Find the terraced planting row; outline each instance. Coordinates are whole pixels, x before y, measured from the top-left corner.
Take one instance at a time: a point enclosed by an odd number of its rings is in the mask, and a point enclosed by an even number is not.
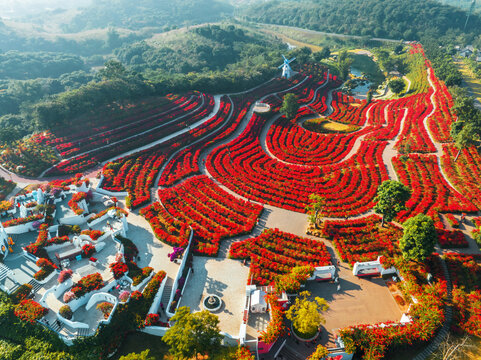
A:
[[[182,233],[179,229],[185,229],[188,223],[194,231],[195,251],[199,254],[212,256],[217,254],[221,240],[233,236],[250,233],[254,227],[262,211],[263,207],[259,205],[241,200],[220,189],[212,180],[205,176],[192,177],[174,188],[159,190],[160,203],[156,203],[140,211],[151,224],[159,238],[169,243],[185,244],[185,238],[171,239],[171,237]]]

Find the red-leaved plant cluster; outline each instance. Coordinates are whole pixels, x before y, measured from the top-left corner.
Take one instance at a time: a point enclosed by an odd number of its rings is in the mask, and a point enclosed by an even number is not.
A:
[[[292,234],[280,231],[277,229],[266,229],[261,235],[255,238],[233,243],[230,248],[229,253],[230,257],[236,259],[251,259],[250,268],[249,283],[260,285],[270,285],[278,276],[290,273],[293,268],[300,266],[326,266],[331,264],[331,258],[326,246],[323,242],[306,238],[302,238]]]

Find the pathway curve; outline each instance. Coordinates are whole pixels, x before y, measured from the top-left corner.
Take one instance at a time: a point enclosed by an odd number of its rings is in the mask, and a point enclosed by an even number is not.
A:
[[[435,87],[430,77],[432,72],[431,68],[428,68],[427,71],[428,76],[427,76],[429,84],[434,89],[433,93],[430,98],[430,100],[433,106],[431,113],[426,116],[423,122],[423,124],[430,139],[434,145],[436,149],[436,153],[437,161],[440,172],[443,177],[452,189],[458,192],[456,188],[450,181],[446,175],[444,171],[441,163],[441,159],[443,152],[442,143],[436,142],[429,128],[428,123],[429,118],[433,116],[437,108],[436,102],[434,100],[436,95],[439,90]]]
[[[382,156],[383,157],[383,161],[387,169],[388,173],[390,179],[393,180],[400,181],[394,167],[392,159],[399,154],[394,148],[395,144],[396,144],[404,126],[407,115],[410,109],[404,108],[404,113],[399,130],[399,131],[393,139],[387,141],[387,146],[386,146]]]
[[[403,78],[408,84],[408,85],[405,91],[405,95],[407,95],[409,92],[412,85],[412,83],[410,79],[406,76],[403,76]]]

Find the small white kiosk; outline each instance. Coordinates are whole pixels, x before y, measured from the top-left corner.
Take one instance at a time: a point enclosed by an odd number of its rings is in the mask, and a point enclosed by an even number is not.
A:
[[[259,290],[255,290],[251,295],[251,300],[250,309],[252,313],[265,313],[267,310],[267,303],[265,299],[266,293],[263,291]]]

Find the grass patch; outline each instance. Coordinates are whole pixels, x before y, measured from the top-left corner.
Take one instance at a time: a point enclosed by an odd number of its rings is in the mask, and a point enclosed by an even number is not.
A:
[[[303,127],[307,130],[319,133],[324,133],[328,134],[333,133],[351,133],[360,129],[360,127],[355,125],[350,124],[346,124],[330,121],[326,119],[322,118],[317,118],[315,119],[311,119],[307,120],[303,123]]]
[[[481,102],[481,80],[477,79],[464,61],[458,61],[460,60],[456,61],[455,62],[463,77],[466,84],[466,85],[472,93],[473,97],[480,102]]]

